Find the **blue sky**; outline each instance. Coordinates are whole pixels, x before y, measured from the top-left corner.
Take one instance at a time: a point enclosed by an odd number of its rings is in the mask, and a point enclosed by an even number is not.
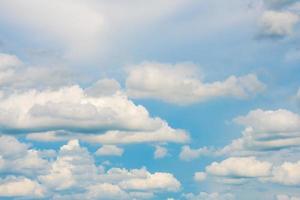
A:
[[[300,78],[300,0],[230,0],[221,2],[217,0],[204,1],[180,0],[147,1],[127,0],[123,1],[85,0],[2,0],[0,6],[0,199],[64,199],[111,200],[115,199],[210,200],[300,200]]]

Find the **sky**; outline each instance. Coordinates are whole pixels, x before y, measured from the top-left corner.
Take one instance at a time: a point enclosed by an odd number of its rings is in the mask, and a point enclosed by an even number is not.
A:
[[[0,199],[91,200],[251,200],[300,200],[300,0],[159,0],[145,1],[129,0],[0,0]]]

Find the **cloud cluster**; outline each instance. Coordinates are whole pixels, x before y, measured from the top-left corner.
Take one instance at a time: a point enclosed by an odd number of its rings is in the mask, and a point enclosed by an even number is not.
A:
[[[20,166],[14,165],[10,166],[9,175],[0,181],[0,197],[48,198],[57,199],[132,199],[145,199],[154,197],[156,193],[165,192],[177,192],[181,186],[180,182],[170,173],[159,172],[151,173],[145,168],[135,169],[128,170],[124,168],[113,168],[106,170],[101,166],[96,165],[93,157],[87,149],[81,146],[77,140],[70,140],[67,144],[62,146],[57,153],[50,157],[56,159],[48,159],[40,166],[44,170],[36,170],[35,165],[27,165],[26,169],[31,171],[31,174],[19,170]],[[0,140],[3,144],[10,143],[14,144],[7,144],[16,146],[17,151],[13,152],[8,152],[11,158],[16,157],[20,154],[25,154],[31,150],[26,144],[22,143],[10,136],[2,136]],[[22,161],[27,162],[38,163],[25,156]],[[35,150],[41,159],[46,153],[41,151]]]
[[[264,110],[258,109],[249,112],[246,116],[237,117],[234,121],[245,126],[242,137],[233,141],[230,145],[227,146],[223,149],[224,153],[235,153],[238,151],[258,151],[282,149],[286,149],[299,146],[300,144],[300,116],[296,113],[284,109],[272,110]]]
[[[145,62],[137,66],[132,67],[129,71],[129,74],[126,80],[126,89],[129,96],[133,98],[145,98],[156,99],[175,104],[184,105],[195,103],[218,97],[224,97],[245,98],[250,97],[264,90],[265,86],[254,74],[249,74],[241,77],[231,76],[223,81],[218,81],[210,83],[206,83],[201,80],[197,74],[197,68],[195,65],[187,63],[181,63],[173,65],[169,64],[149,62]]]
[[[255,182],[261,184],[275,184],[279,186],[291,186],[298,187],[300,184],[300,165],[299,156],[300,120],[300,116],[296,113],[284,109],[272,110],[264,110],[259,109],[250,111],[247,115],[235,118],[234,122],[245,126],[242,137],[234,140],[228,145],[223,148],[216,149],[204,147],[197,149],[191,149],[187,146],[183,147],[180,156],[184,159],[194,159],[202,155],[206,155],[228,157],[221,161],[212,163],[206,167],[204,172],[196,172],[193,179],[197,182],[210,181],[232,186],[249,184]],[[282,199],[287,199],[294,198],[289,196],[283,197],[282,195]]]
[[[25,72],[16,70],[23,64],[16,56],[5,54],[0,54],[0,75],[1,79],[0,88],[3,91],[0,96],[0,131],[3,133],[33,133],[27,137],[33,140],[53,141],[66,140],[77,138],[90,142],[96,142],[104,144],[124,143],[161,142],[169,142],[184,143],[188,141],[189,137],[185,131],[171,128],[165,121],[157,117],[153,118],[143,106],[134,104],[120,89],[119,83],[112,79],[106,79],[100,80],[90,87],[83,88],[78,85],[73,85],[54,87],[43,87],[37,90],[35,86],[42,83],[38,80],[45,78],[41,74],[37,74],[38,79],[26,76]],[[21,89],[27,84],[26,79],[32,82],[29,88]],[[25,68],[31,72],[33,68]],[[17,77],[23,77],[22,81]],[[21,72],[24,76],[20,76]],[[51,82],[47,85],[51,86]]]
[[[45,189],[38,183],[27,178],[23,177],[22,177],[9,176],[4,179],[0,179],[0,197],[23,197],[36,198],[40,198],[44,196],[45,194]]]

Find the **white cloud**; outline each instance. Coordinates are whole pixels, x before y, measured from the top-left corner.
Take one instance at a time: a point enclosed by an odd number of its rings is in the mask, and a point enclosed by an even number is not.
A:
[[[197,74],[196,66],[188,63],[180,63],[175,65],[149,62],[145,62],[137,66],[133,67],[129,70],[129,74],[126,80],[126,87],[128,95],[133,98],[149,98],[156,99],[175,104],[184,105],[204,101],[211,98],[228,96],[238,98],[245,98],[250,97],[260,92],[265,88],[264,84],[259,81],[255,75],[251,74],[240,77],[231,76],[224,81],[220,81],[209,83],[203,83]]]
[[[91,199],[105,199],[103,200],[110,199],[130,199],[130,195],[121,189],[119,186],[107,183],[99,183],[101,184],[92,185],[87,188],[88,190],[86,196],[86,198]]]
[[[52,163],[51,167],[47,173],[38,177],[39,181],[44,185],[55,190],[64,190],[70,188],[83,187],[95,181],[97,172],[97,168],[94,164],[94,160],[86,149],[81,147],[80,146],[77,140],[71,140],[65,145],[61,147],[57,157],[56,161]]]
[[[29,145],[20,142],[13,137],[9,136],[0,136],[0,171],[8,173],[21,173],[29,175],[35,175],[44,172],[49,167],[49,163],[47,159],[42,157],[47,157],[46,152],[39,151],[29,148]],[[50,153],[52,152],[47,152]]]
[[[214,162],[210,165],[206,167],[206,172],[212,175],[216,176],[234,178],[246,178],[265,177],[269,176],[271,173],[272,168],[272,164],[268,162],[262,161],[257,160],[255,157],[231,157],[226,159],[219,163],[218,162]]]
[[[118,147],[114,145],[105,145],[103,146],[96,151],[95,155],[100,156],[122,156],[122,155],[124,151],[123,149]]]
[[[293,28],[295,24],[299,21],[299,16],[296,14],[289,12],[269,11],[265,11],[262,16],[261,19],[261,33],[260,33],[262,37],[282,37],[291,35],[293,32]]]
[[[268,133],[273,134],[271,133],[290,132],[294,132],[299,130],[300,128],[300,116],[297,114],[287,110],[282,109],[274,110],[266,110],[266,111],[259,109],[251,111],[245,116],[241,116],[236,118],[234,121],[238,123],[246,126],[251,128],[259,133],[259,132]]]
[[[134,178],[127,180],[121,181],[119,185],[123,188],[125,189],[134,190],[164,190],[168,191],[175,192],[179,190],[181,185],[180,183],[172,174],[168,173],[161,173],[157,172],[153,174],[147,173],[146,172],[146,177],[142,179],[140,178]]]
[[[10,92],[17,90],[25,90],[29,88],[56,88],[64,84],[71,84],[71,73],[65,70],[63,66],[58,67],[52,66],[32,66],[24,64],[21,60],[14,55],[0,53],[0,90],[7,90]]]
[[[162,146],[156,145],[155,147],[154,158],[156,159],[165,158],[163,157],[167,156],[168,152],[168,149]]]
[[[18,66],[22,65],[22,62],[14,55],[7,54],[1,53],[0,54],[0,67],[1,73],[3,69],[4,70],[18,67]]]
[[[300,161],[293,163],[289,162],[285,162],[281,165],[276,167],[275,166],[272,173],[273,175],[271,179],[271,181],[281,184],[288,185],[300,185]]]
[[[207,175],[205,172],[195,172],[194,176],[194,180],[197,182],[203,182],[205,179],[206,181]]]
[[[46,191],[45,190],[40,184],[34,181],[24,177],[17,177],[11,176],[0,180],[0,196],[3,197],[23,197],[40,198],[44,197]]]
[[[183,195],[185,199],[190,200],[234,200],[235,198],[235,196],[233,194],[229,193],[219,193],[215,192],[213,193],[201,192],[198,194],[194,194],[190,193],[186,194]]]
[[[38,176],[37,180],[42,186],[46,188],[50,196],[53,196],[54,199],[80,199],[84,198],[91,199],[133,199],[131,198],[146,199],[153,197],[156,193],[165,192],[175,192],[179,190],[181,186],[180,182],[172,174],[163,172],[157,172],[151,173],[145,168],[128,170],[124,168],[112,168],[106,171],[100,166],[96,166],[93,157],[86,148],[80,146],[78,140],[70,140],[67,144],[62,146],[59,151],[55,160],[51,163],[51,167],[47,169],[44,173]],[[65,191],[72,191],[66,195]]]
[[[96,82],[91,86],[85,89],[87,95],[92,96],[109,96],[113,95],[121,89],[121,87],[119,83],[116,80],[112,79],[101,79]]]
[[[181,143],[185,143],[189,141],[189,136],[185,131],[178,129],[174,129],[170,128],[166,123],[165,125],[159,129],[154,131],[108,131],[102,134],[83,134],[71,133],[63,131],[57,131],[39,132],[35,133],[27,134],[27,139],[37,141],[49,142],[66,141],[72,139],[79,139],[86,142],[93,143],[109,145],[124,144],[147,143],[159,143],[166,142]]]
[[[151,136],[160,137],[162,141],[167,138],[176,139],[185,142],[188,137],[184,131],[172,129],[164,121],[159,118],[151,118],[148,112],[143,106],[135,105],[132,101],[128,100],[126,96],[121,94],[116,94],[111,96],[95,97],[87,96],[83,89],[78,86],[71,86],[62,88],[58,90],[46,90],[42,91],[32,90],[26,92],[16,93],[0,99],[0,125],[3,131],[23,132],[61,130],[98,133],[107,130],[111,130],[106,133],[113,138],[120,133],[124,133],[125,140],[129,137],[134,140],[141,136],[145,136],[145,140],[157,140]],[[106,135],[96,135],[94,139],[99,140],[107,140]]]
[[[192,149],[188,146],[186,145],[182,147],[179,156],[180,159],[186,161],[191,161],[191,160],[199,158],[200,156],[204,156],[213,155],[215,151],[215,150],[205,147],[197,149]]]
[[[230,154],[237,154],[242,153],[246,151],[260,151],[282,149],[286,149],[299,146],[300,144],[300,116],[296,113],[290,112],[292,111],[282,109],[274,110],[264,110],[258,109],[249,112],[246,116],[237,117],[234,121],[245,126],[242,137],[235,140],[229,145],[219,152],[221,153]]]

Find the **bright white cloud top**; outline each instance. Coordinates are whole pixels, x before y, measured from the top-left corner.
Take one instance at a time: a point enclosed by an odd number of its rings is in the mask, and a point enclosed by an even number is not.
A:
[[[176,104],[183,105],[204,101],[212,98],[228,96],[238,98],[245,98],[250,97],[264,90],[265,86],[262,82],[260,82],[254,74],[249,74],[241,77],[231,76],[223,81],[218,81],[210,83],[204,83],[197,74],[197,68],[195,65],[187,63],[175,64],[176,65],[157,63],[146,62],[134,67],[129,70],[129,74],[126,80],[126,86],[128,95],[134,98],[152,98]]]

